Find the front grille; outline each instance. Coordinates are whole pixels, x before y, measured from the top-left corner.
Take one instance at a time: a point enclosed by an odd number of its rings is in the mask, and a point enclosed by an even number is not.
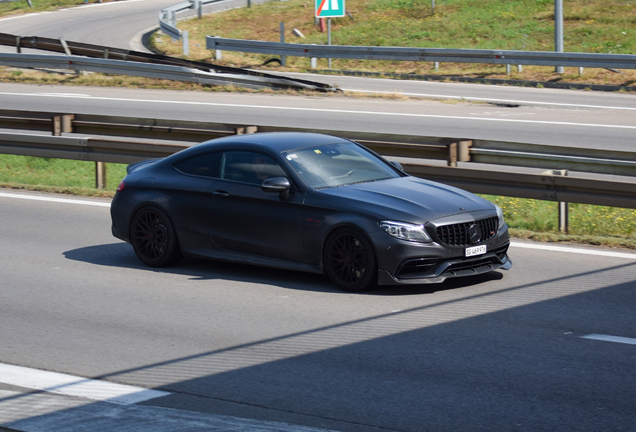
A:
[[[482,234],[481,239],[478,243],[486,241],[492,238],[496,235],[498,224],[498,216],[480,220],[479,221],[440,226],[436,228],[436,233],[441,243],[451,246],[468,246],[472,244],[470,240],[469,229],[473,223],[478,225],[481,229]]]

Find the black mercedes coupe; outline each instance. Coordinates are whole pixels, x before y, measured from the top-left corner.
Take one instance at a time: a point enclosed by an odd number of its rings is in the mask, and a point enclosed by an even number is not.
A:
[[[343,138],[313,133],[259,133],[215,139],[196,145],[165,158],[132,164],[120,185],[111,206],[112,234],[131,244],[138,258],[148,266],[159,267],[175,264],[185,255],[326,274],[339,289],[357,292],[379,285],[438,283],[448,278],[469,276],[512,267],[508,257],[509,233],[500,208],[486,200],[460,189],[406,175],[398,163],[390,162],[359,144]]]

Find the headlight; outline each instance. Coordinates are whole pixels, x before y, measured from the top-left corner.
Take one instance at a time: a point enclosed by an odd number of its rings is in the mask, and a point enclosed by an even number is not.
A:
[[[497,215],[498,219],[498,232],[504,225],[504,219],[503,212],[501,208],[495,204],[493,204],[496,210]]]
[[[416,225],[399,222],[389,221],[383,221],[378,224],[385,232],[394,237],[403,240],[424,243],[430,242],[433,240],[427,234],[423,225]]]

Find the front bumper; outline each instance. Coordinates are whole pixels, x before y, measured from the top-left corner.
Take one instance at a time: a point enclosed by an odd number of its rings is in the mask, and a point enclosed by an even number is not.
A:
[[[512,263],[507,253],[510,242],[507,226],[504,226],[494,237],[481,244],[487,247],[487,253],[471,257],[465,257],[466,247],[450,246],[434,242],[423,244],[395,240],[383,233],[375,233],[373,240],[376,246],[378,266],[378,285],[422,284],[440,283],[449,278],[472,276],[501,269],[506,271],[512,267]]]

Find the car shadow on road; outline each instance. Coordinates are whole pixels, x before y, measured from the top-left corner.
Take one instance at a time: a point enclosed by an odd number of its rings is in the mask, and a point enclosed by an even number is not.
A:
[[[118,267],[165,274],[170,274],[187,276],[191,280],[223,280],[271,285],[295,290],[329,292],[344,294],[352,294],[336,289],[325,275],[251,265],[188,257],[184,258],[179,264],[164,268],[152,268],[145,265],[138,260],[131,246],[125,243],[113,243],[86,247],[63,252],[67,259],[101,266]],[[496,280],[502,279],[503,275],[498,271],[472,277],[455,279],[449,279],[439,284],[420,284],[393,286],[379,286],[367,292],[356,294],[362,295],[390,296],[431,294],[441,291],[465,288]]]

